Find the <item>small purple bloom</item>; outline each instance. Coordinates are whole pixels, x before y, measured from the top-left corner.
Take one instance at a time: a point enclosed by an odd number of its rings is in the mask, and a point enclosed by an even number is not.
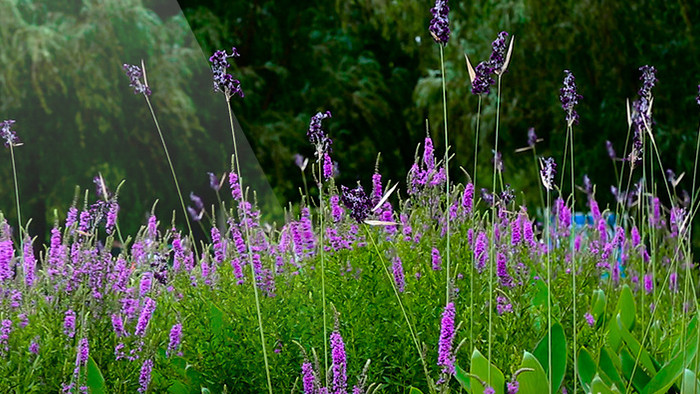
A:
[[[541,169],[540,173],[542,182],[545,188],[549,190],[553,190],[554,186],[554,177],[556,173],[556,163],[552,157],[547,157],[549,158],[541,159]]]
[[[494,388],[490,386],[486,386],[486,387],[483,392],[485,394],[495,394],[495,390]]]
[[[78,356],[76,360],[76,367],[85,366],[87,363],[89,355],[89,345],[88,338],[84,338],[86,337],[80,339],[78,347]]]
[[[402,261],[397,255],[393,259],[392,266],[395,283],[399,292],[404,292],[405,288],[405,279]]]
[[[25,279],[25,283],[27,287],[32,287],[34,283],[35,279],[36,258],[35,258],[33,249],[32,244],[32,240],[27,236],[24,241],[23,256],[23,266]]]
[[[644,275],[644,289],[648,295],[649,294],[653,291],[654,284],[653,281],[653,277],[651,273],[647,273],[649,274]]]
[[[333,176],[333,164],[331,160],[330,155],[326,152],[325,154],[324,152],[323,172],[324,178],[326,181],[330,180]]]
[[[436,271],[441,270],[442,260],[439,250],[436,248],[432,248],[432,269]]]
[[[608,140],[606,140],[606,148],[608,155],[610,159],[614,160],[617,158],[616,153],[613,146],[612,142]]]
[[[519,391],[519,383],[517,380],[513,380],[509,382],[507,382],[507,394],[517,394]]]
[[[442,316],[440,337],[438,345],[438,360],[437,365],[443,367],[442,373],[451,375],[455,374],[455,356],[453,353],[453,345],[455,333],[455,306],[453,302],[451,302],[446,305]]]
[[[509,34],[505,31],[501,31],[497,36],[497,37],[492,43],[492,53],[489,59],[491,68],[493,73],[500,74],[505,63],[506,49],[506,40]]]
[[[444,46],[448,43],[450,34],[449,21],[449,11],[448,0],[436,0],[435,5],[430,11],[433,16],[433,18],[430,23],[429,30],[435,42]]]
[[[312,365],[309,361],[302,364],[302,382],[304,394],[317,394],[316,385],[316,379],[314,370]]]
[[[513,311],[512,305],[507,298],[502,296],[498,296],[496,300],[496,309],[499,316],[504,314],[507,313],[512,313]]]
[[[475,77],[472,83],[472,93],[476,95],[482,94],[486,94],[486,95],[490,93],[490,87],[495,84],[495,81],[491,75],[492,75],[494,71],[492,67],[490,66],[490,62],[486,61],[482,61],[476,66],[475,71]]]
[[[332,364],[331,368],[332,372],[332,394],[345,394],[347,391],[347,376],[346,374],[347,362],[344,342],[342,337],[337,329],[330,334],[330,341]]]
[[[37,341],[38,339],[38,337],[37,337],[30,343],[29,347],[29,351],[34,354],[37,355],[39,354],[39,345]]]
[[[354,189],[350,189],[344,186],[341,186],[341,200],[346,207],[350,210],[350,216],[359,223],[361,223],[369,216],[371,208],[371,201],[369,195],[368,197],[360,184]]]
[[[230,74],[226,73],[226,69],[230,67],[230,65],[226,59],[240,56],[234,46],[231,54],[227,54],[227,52],[222,50],[218,50],[208,59],[212,64],[213,84],[214,90],[224,93],[227,100],[236,95],[238,95],[242,98],[244,94],[241,88],[241,83]]]
[[[150,297],[146,297],[144,306],[139,317],[135,331],[135,335],[140,336],[144,336],[146,330],[156,306],[156,302],[152,299]]]
[[[207,172],[209,179],[209,183],[211,188],[216,191],[219,191],[221,186],[220,187],[220,182],[216,174],[215,174],[211,172]]]
[[[153,368],[153,363],[152,359],[148,359],[143,362],[142,367],[140,372],[139,381],[140,386],[138,389],[138,393],[143,393],[147,392],[149,384],[150,384],[152,368]]]
[[[311,119],[307,133],[307,135],[312,145],[316,146],[316,150],[315,154],[318,160],[323,159],[323,155],[329,151],[332,141],[328,136],[322,126],[322,120],[332,117],[330,110],[325,112],[317,112]]]
[[[595,320],[592,314],[588,312],[584,315],[584,317],[587,323],[590,327],[593,327],[595,324]]]
[[[182,324],[178,323],[173,326],[170,331],[169,338],[169,343],[167,351],[166,356],[172,355],[172,352],[177,350],[180,345],[182,332]]]
[[[70,309],[65,312],[64,319],[64,334],[71,338],[73,338],[75,334],[76,324],[76,316],[75,312],[71,309]]]
[[[575,109],[575,107],[582,96],[578,94],[574,75],[568,70],[564,70],[565,76],[563,83],[564,86],[560,89],[560,100],[563,108],[566,113],[566,119],[569,126],[578,123],[579,116]]]
[[[134,94],[143,94],[146,96],[150,96],[152,93],[150,87],[140,80],[143,76],[142,69],[138,66],[135,65],[123,64],[123,68],[127,76],[130,80],[130,87],[134,88]]]
[[[117,337],[121,337],[126,335],[126,333],[124,327],[123,319],[122,319],[121,315],[115,313],[111,315],[112,326]]]
[[[11,130],[11,126],[15,123],[15,120],[9,119],[11,120],[5,120],[2,122],[0,122],[0,139],[4,140],[5,146],[8,147],[11,145],[17,145],[19,142],[19,140],[15,132],[16,131]]]
[[[232,197],[236,200],[240,200],[242,197],[241,187],[240,185],[239,178],[235,171],[231,171],[229,175],[229,184],[231,189]]]
[[[528,145],[529,147],[533,147],[536,145],[537,139],[537,134],[536,136],[534,127],[530,127],[528,130],[527,134],[528,138]]]
[[[9,336],[12,331],[12,324],[13,324],[12,320],[4,319],[0,324],[0,356],[6,355],[9,351]]]

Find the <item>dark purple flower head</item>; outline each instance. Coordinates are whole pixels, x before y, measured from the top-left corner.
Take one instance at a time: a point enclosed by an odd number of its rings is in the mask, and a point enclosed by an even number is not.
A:
[[[696,97],[696,102],[699,106],[700,104],[700,85],[698,85],[698,95]]]
[[[312,145],[316,146],[316,150],[315,154],[318,160],[323,159],[324,154],[330,151],[330,145],[332,144],[332,140],[328,136],[322,126],[322,121],[333,116],[329,110],[325,112],[319,112],[312,116],[307,133],[307,135]]]
[[[569,126],[578,123],[579,116],[575,109],[575,107],[582,96],[578,94],[574,75],[568,70],[564,70],[565,76],[563,83],[563,86],[560,90],[560,100],[563,108],[566,113],[566,119]]]
[[[213,190],[218,191],[220,190],[221,186],[220,182],[216,174],[212,173],[213,172],[208,172],[210,186]]]
[[[610,159],[614,160],[617,158],[616,153],[613,146],[611,141],[607,140],[606,141],[606,148],[608,155],[610,158]]]
[[[534,127],[530,127],[528,130],[527,134],[528,138],[528,146],[530,147],[534,147],[537,142],[537,135],[536,135]]]
[[[652,89],[658,81],[656,74],[657,70],[652,66],[646,65],[639,68],[642,73],[640,80],[643,81],[638,93],[640,97],[645,97],[649,100],[651,97],[651,91]]]
[[[123,68],[127,76],[130,80],[129,86],[134,88],[134,94],[143,94],[149,97],[152,93],[150,87],[145,84],[145,80],[143,83],[141,80],[143,73],[140,67],[135,65],[123,64]]]
[[[6,147],[17,145],[20,142],[14,130],[11,130],[11,126],[15,123],[15,120],[9,119],[11,120],[5,120],[2,122],[0,122],[0,137],[4,142]]]
[[[508,32],[503,31],[498,34],[497,39],[492,42],[492,53],[489,58],[491,70],[495,73],[500,73],[504,65],[506,58],[506,40],[508,36]]]
[[[453,302],[451,302],[446,305],[442,316],[440,337],[438,345],[438,360],[437,365],[443,367],[442,373],[451,375],[455,374],[455,356],[453,353],[453,345],[455,333],[455,306]]]
[[[493,69],[488,61],[482,61],[476,66],[475,71],[475,77],[472,83],[472,93],[476,95],[483,94],[490,94],[490,87],[495,84],[495,81],[491,75],[493,74]]]
[[[449,22],[449,11],[448,0],[436,0],[435,5],[430,11],[433,16],[433,18],[430,23],[429,30],[435,42],[444,46],[446,45],[449,40],[450,33]]]
[[[361,185],[358,185],[355,189],[351,189],[345,186],[341,186],[341,200],[346,207],[350,210],[349,215],[359,223],[362,223],[369,216],[371,208],[371,199],[365,192]]]
[[[640,164],[642,160],[643,150],[643,145],[641,139],[641,134],[645,131],[651,128],[652,122],[651,111],[652,89],[657,81],[656,75],[656,69],[652,66],[646,65],[640,67],[642,84],[638,92],[639,98],[632,103],[633,113],[631,117],[632,127],[634,135],[632,150],[629,158],[633,166]]]
[[[240,81],[236,79],[230,74],[226,73],[226,69],[230,67],[230,65],[226,59],[240,56],[234,46],[230,55],[227,52],[222,50],[218,50],[208,59],[212,64],[213,82],[214,90],[222,92],[228,100],[235,95],[238,95],[242,98],[244,94],[241,88]]]
[[[540,173],[542,182],[545,188],[549,190],[553,190],[554,186],[554,178],[556,171],[556,163],[552,157],[547,157],[549,158],[541,159],[541,169]]]

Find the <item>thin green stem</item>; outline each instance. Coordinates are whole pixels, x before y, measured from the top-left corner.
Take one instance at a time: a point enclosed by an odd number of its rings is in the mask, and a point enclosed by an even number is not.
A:
[[[446,176],[445,189],[446,206],[445,210],[446,226],[446,277],[445,294],[446,304],[448,304],[450,299],[450,264],[451,260],[450,253],[450,216],[449,212],[450,208],[450,187],[449,164],[449,149],[446,100],[446,82],[444,60],[444,53],[443,46],[440,44],[440,56],[442,83],[443,115],[444,123],[444,140],[445,148],[444,163]]]
[[[572,320],[573,332],[573,349],[574,371],[574,376],[578,370],[577,347],[577,284],[576,280],[577,272],[577,268],[575,256],[575,232],[576,224],[572,223],[570,234],[570,248],[572,267],[572,280],[573,312]],[[567,129],[568,134],[570,134],[570,149],[569,149],[571,165],[571,198],[572,210],[575,217],[575,192],[574,159],[574,140],[573,129],[571,125]],[[577,379],[574,378],[574,388],[573,392],[577,393]]]
[[[475,139],[474,148],[474,157],[473,172],[472,176],[473,178],[472,184],[476,187],[477,179],[477,162],[479,142],[480,124],[480,119],[482,100],[482,95],[478,95],[478,106],[477,119]]]
[[[482,95],[478,95],[478,103],[477,120],[475,137],[474,148],[474,162],[472,178],[473,178],[472,183],[475,189],[476,188],[477,176],[477,162],[479,141],[480,119],[482,99]],[[474,346],[473,325],[474,318],[473,314],[474,304],[474,265],[473,262],[470,266],[470,304],[469,311],[470,317],[469,328],[470,347],[469,349],[471,352]]]
[[[159,123],[153,109],[152,105],[148,96],[144,94],[145,98],[156,127],[165,153],[174,181],[177,190],[183,213],[185,220],[187,224],[192,244],[196,254],[197,254],[197,250],[189,217],[185,206],[183,197],[170,155],[165,142]]]
[[[269,364],[267,354],[261,311],[261,307],[256,280],[254,267],[251,260],[250,264],[251,270],[252,287],[254,291],[259,330],[260,332],[261,344],[269,393],[272,394],[272,389]],[[234,149],[234,158],[236,165],[235,171],[238,177],[239,186],[241,189],[241,198],[245,203],[245,196],[238,158],[237,146],[234,129],[233,114],[230,107],[230,103],[228,97],[226,101],[229,117]],[[250,234],[248,224],[248,220],[244,220],[246,235],[246,245],[250,254],[250,245],[249,247]]]
[[[24,242],[22,222],[21,215],[19,195],[19,191],[18,184],[16,166],[14,154],[14,146],[12,142],[9,143],[13,173],[14,184],[15,192],[15,196],[17,208],[17,212],[19,235],[19,244],[21,245],[20,250],[23,250],[23,242]]]
[[[550,233],[550,214],[551,198],[549,189],[547,189],[547,204],[545,214],[545,247],[547,255],[547,286],[548,290],[547,295],[547,308],[548,330],[548,386],[549,394],[552,394],[552,385],[553,381],[552,376],[552,337],[551,298],[551,278]]]
[[[319,197],[319,201],[320,239],[320,244],[319,251],[321,259],[321,273],[322,295],[323,317],[324,343],[324,371],[328,371],[328,343],[329,338],[327,334],[327,321],[326,300],[325,277],[325,262],[324,243],[323,200],[323,189],[322,178],[323,180],[322,158],[320,154],[319,156],[318,165],[319,163],[318,181]]]

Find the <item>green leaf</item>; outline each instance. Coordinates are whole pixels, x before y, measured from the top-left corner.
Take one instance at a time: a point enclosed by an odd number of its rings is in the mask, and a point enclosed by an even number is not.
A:
[[[620,357],[623,374],[628,381],[632,380],[632,384],[638,392],[641,392],[651,379],[645,371],[638,364],[635,369],[635,359],[625,347],[623,347],[620,352]],[[632,372],[634,369],[634,375],[632,378]]]
[[[597,322],[605,311],[606,301],[606,297],[604,291],[600,289],[596,289],[598,290],[594,290],[592,299],[591,300],[591,308],[592,314],[595,318]]]
[[[465,390],[469,393],[471,392],[470,378],[469,377],[466,371],[463,370],[459,365],[455,364],[456,374],[455,372],[455,377],[456,379]]]
[[[172,383],[172,384],[168,389],[168,393],[173,394],[188,394],[192,391],[185,384],[179,381],[176,381]]]
[[[602,378],[611,382],[618,387],[624,388],[625,384],[622,379],[618,371],[621,369],[620,359],[612,351],[609,346],[604,346],[601,350],[599,360],[599,371],[603,374]]]
[[[423,394],[423,392],[419,389],[412,386],[411,386],[409,390],[409,394]]]
[[[634,324],[635,320],[635,307],[634,298],[631,290],[628,285],[625,284],[623,287],[619,297],[617,306],[616,313],[620,315],[625,328],[628,330],[631,330]]]
[[[547,377],[542,366],[535,356],[525,350],[520,368],[530,368],[535,371],[526,371],[521,373],[516,377],[519,384],[520,392],[525,393],[544,393],[548,392],[548,388]]]
[[[619,327],[616,320],[612,319],[608,324],[607,340],[607,344],[615,353],[619,352],[620,348],[622,345],[622,339]]]
[[[683,376],[681,392],[683,394],[700,394],[700,383],[697,378],[695,374],[691,370],[685,369]]]
[[[694,343],[689,346],[687,352],[679,354],[663,367],[657,373],[646,386],[642,394],[650,394],[665,393],[673,384],[676,380],[680,378],[688,364],[694,357],[697,348]]]
[[[566,339],[563,328],[560,323],[556,322],[551,329],[552,353],[552,380],[550,383],[552,392],[557,392],[563,381],[566,370],[567,358],[567,348]],[[549,376],[548,363],[549,352],[548,333],[545,334],[536,347],[533,353],[543,367],[548,378]]]
[[[591,386],[591,392],[594,394],[613,394],[614,392],[613,390],[606,385],[605,384],[602,380],[599,375],[594,375],[596,376],[592,379]]]
[[[623,320],[619,313],[617,317],[618,326],[623,340],[628,347],[635,359],[636,359],[639,354],[639,361],[650,377],[652,377],[656,374],[657,370],[651,357],[647,351],[641,345],[633,335],[625,328]]]
[[[536,280],[534,283],[535,290],[535,294],[532,298],[532,306],[546,306],[547,304],[548,290],[546,285],[543,280]]]
[[[578,375],[581,383],[586,392],[589,390],[593,379],[596,375],[597,369],[596,364],[593,358],[586,348],[582,347],[578,354]]]
[[[470,373],[478,377],[487,384],[494,389],[496,394],[504,394],[505,380],[503,373],[498,368],[492,364],[475,348],[472,356]],[[483,394],[485,387],[478,380],[471,376],[470,381],[473,394]],[[489,371],[490,370],[491,377],[489,381]]]
[[[102,393],[106,393],[106,387],[104,378],[98,366],[91,356],[88,358],[87,369],[87,386],[90,390],[91,393],[97,394]]]
[[[210,302],[210,312],[209,310],[210,323],[212,331],[215,335],[221,335],[223,328],[223,321],[224,315],[222,311],[212,302]]]

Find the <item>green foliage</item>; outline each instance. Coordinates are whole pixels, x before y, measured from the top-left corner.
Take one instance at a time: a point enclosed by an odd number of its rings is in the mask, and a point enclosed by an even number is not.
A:
[[[563,328],[561,324],[557,322],[551,326],[551,350],[552,366],[550,386],[552,392],[556,392],[561,385],[566,372],[567,358],[567,343]],[[550,352],[549,337],[549,333],[545,333],[535,349],[534,348],[533,354],[542,366],[549,380],[550,375],[549,368],[549,356]]]

